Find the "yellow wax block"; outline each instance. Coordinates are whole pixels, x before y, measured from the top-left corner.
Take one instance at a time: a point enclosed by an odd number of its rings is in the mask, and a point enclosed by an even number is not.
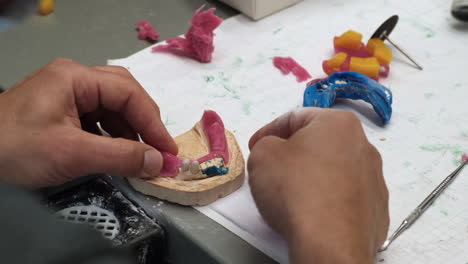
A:
[[[352,57],[351,56],[349,70],[355,72],[359,72],[368,76],[372,78],[377,78],[379,74],[380,66],[379,62],[378,62],[377,58],[373,57],[365,58],[356,57]]]
[[[385,65],[389,65],[393,58],[392,51],[386,47],[378,47],[380,48],[376,48],[373,54],[374,58],[375,56],[379,62],[380,63]]]
[[[327,66],[334,68],[339,67],[344,63],[347,57],[347,54],[343,52],[339,52],[331,59],[327,61]]]
[[[348,30],[348,31],[344,33],[340,36],[334,39],[334,45],[339,47],[346,48],[352,50],[358,50],[361,48],[362,44],[361,39],[362,41],[362,34],[359,33],[352,30]]]
[[[54,0],[39,0],[39,10],[38,10],[41,15],[47,15],[53,12],[55,7]]]
[[[382,40],[378,38],[374,38],[369,40],[366,46],[367,51],[372,54],[374,54],[376,48],[386,47],[386,46]]]

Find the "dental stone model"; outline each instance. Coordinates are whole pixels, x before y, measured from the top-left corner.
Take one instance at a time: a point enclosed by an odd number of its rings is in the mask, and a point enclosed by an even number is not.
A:
[[[215,111],[205,111],[201,120],[189,131],[175,138],[179,148],[178,156],[168,153],[162,153],[164,161],[160,176],[150,180],[129,179],[130,184],[137,190],[145,194],[184,205],[206,205],[235,191],[243,184],[245,163],[239,146],[233,134],[225,129],[222,120]]]
[[[329,108],[334,102],[336,98],[346,98],[354,100],[363,100],[371,104],[374,110],[378,115],[384,124],[388,123],[391,117],[392,111],[392,94],[390,90],[379,83],[363,74],[356,72],[341,72],[331,74],[328,78],[322,79],[317,79],[309,82],[304,94],[303,107],[316,107]]]

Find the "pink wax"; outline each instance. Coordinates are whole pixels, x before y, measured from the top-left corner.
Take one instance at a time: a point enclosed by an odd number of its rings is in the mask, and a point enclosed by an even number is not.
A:
[[[148,40],[154,42],[156,42],[159,38],[160,35],[158,31],[154,29],[150,22],[147,20],[143,20],[139,22],[136,25],[138,32],[138,38],[142,40]]]
[[[311,75],[300,65],[293,59],[290,57],[274,57],[273,62],[274,66],[280,70],[283,74],[288,74],[292,72],[296,77],[297,82],[302,82],[307,80],[311,78]]]
[[[169,52],[179,56],[183,56],[190,57],[204,63],[210,62],[212,59],[212,54],[215,48],[213,43],[214,37],[214,30],[222,23],[223,19],[215,15],[214,16],[215,7],[202,12],[201,11],[204,7],[204,5],[195,11],[194,15],[190,23],[192,25],[184,37],[177,37],[167,40],[165,45],[159,45],[152,48],[152,52]]]

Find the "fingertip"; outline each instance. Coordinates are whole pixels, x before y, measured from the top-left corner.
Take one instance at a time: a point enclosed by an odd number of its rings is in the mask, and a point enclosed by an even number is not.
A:
[[[155,149],[151,148],[153,149],[146,150],[144,154],[144,159],[142,171],[143,172],[141,176],[143,178],[152,178],[158,176],[163,165],[163,158],[160,152]]]

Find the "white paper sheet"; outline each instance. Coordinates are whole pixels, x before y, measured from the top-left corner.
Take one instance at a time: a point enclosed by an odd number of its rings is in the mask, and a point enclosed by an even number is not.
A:
[[[216,49],[212,63],[206,64],[164,53],[151,53],[149,47],[125,59],[110,60],[108,64],[126,66],[160,106],[163,119],[173,136],[184,132],[199,120],[204,109],[213,109],[221,115],[227,128],[234,132],[247,159],[249,153],[247,143],[250,136],[260,127],[285,112],[300,107],[305,84],[297,84],[293,76],[283,76],[272,64],[272,56],[292,56],[317,78],[324,76],[320,63],[332,55],[332,38],[349,29],[354,29],[369,37],[380,23],[393,14],[400,14],[400,22],[391,37],[420,62],[424,67],[424,71],[417,70],[400,54],[395,51],[390,77],[380,81],[394,91],[393,118],[385,128],[378,125],[378,118],[369,105],[361,101],[340,101],[335,107],[355,111],[362,120],[369,139],[381,152],[384,162],[384,172],[390,192],[391,232],[395,229],[406,215],[445,177],[454,169],[462,152],[468,152],[468,59],[468,25],[456,22],[449,13],[450,2],[445,0],[424,1],[382,0],[377,1],[349,0],[307,1],[258,22],[253,22],[243,16],[237,16],[225,21],[217,31]],[[464,172],[411,229],[398,238],[388,251],[378,256],[379,263],[467,263],[468,254],[468,172]],[[287,263],[287,247],[284,241],[263,222],[253,202],[248,185],[246,183],[239,191],[208,206],[196,208],[281,263]]]

